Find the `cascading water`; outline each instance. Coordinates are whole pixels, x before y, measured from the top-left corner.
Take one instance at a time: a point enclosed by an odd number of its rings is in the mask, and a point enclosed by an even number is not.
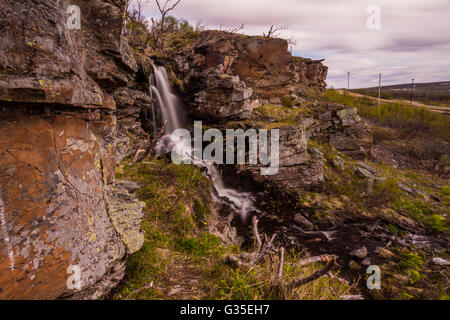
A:
[[[191,151],[190,141],[185,141],[181,142],[172,140],[171,133],[176,129],[183,127],[184,113],[179,99],[173,92],[171,87],[166,69],[161,66],[154,66],[154,75],[150,80],[150,88],[151,94],[155,99],[161,112],[163,122],[168,121],[164,131],[165,135],[156,143],[155,151],[158,156],[169,152],[174,151],[184,159],[189,158],[193,164],[206,169],[207,174],[213,182],[214,189],[213,198],[217,201],[225,204],[229,206],[245,220],[249,212],[258,211],[254,205],[254,198],[251,193],[241,192],[225,187],[221,175],[214,162],[200,159],[193,157]],[[153,107],[153,119],[155,119],[155,111]],[[156,124],[154,128],[156,133]]]

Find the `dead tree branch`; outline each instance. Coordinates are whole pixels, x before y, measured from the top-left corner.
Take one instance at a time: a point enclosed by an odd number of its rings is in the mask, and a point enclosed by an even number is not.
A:
[[[233,29],[225,29],[222,31],[229,33],[234,34],[244,29],[245,25],[243,22],[241,25]]]
[[[295,279],[288,283],[284,283],[283,278],[283,267],[285,263],[285,248],[281,246],[278,250],[274,246],[274,241],[278,233],[273,234],[270,240],[266,234],[264,234],[264,243],[261,239],[258,229],[258,219],[253,215],[252,222],[252,232],[254,240],[254,251],[251,253],[243,253],[238,256],[230,255],[226,257],[225,262],[236,268],[246,267],[248,268],[252,268],[256,265],[263,262],[268,256],[272,262],[273,261],[272,256],[278,253],[278,265],[275,276],[275,282],[272,287],[283,297],[289,292],[298,287],[308,283],[317,279],[328,273],[336,264],[337,256],[335,255],[321,255],[301,260],[295,264],[303,266],[313,263],[322,262],[327,263],[322,269],[304,278]]]
[[[133,164],[149,156],[150,152],[155,148],[156,144],[158,141],[162,136],[168,123],[168,121],[166,120],[157,136],[153,138],[148,145],[149,146],[145,149],[139,149],[136,153],[133,160]]]
[[[170,11],[174,10],[176,6],[178,6],[181,0],[165,0],[164,5],[161,4],[160,0],[155,0],[157,6],[161,16],[159,23],[152,18],[152,33],[155,47],[159,47],[162,43],[163,37],[165,33],[165,22],[167,15]]]
[[[287,293],[298,287],[304,285],[321,277],[326,274],[335,266],[336,262],[336,258],[334,257],[329,256],[327,257],[323,257],[323,262],[328,263],[321,270],[317,271],[310,275],[304,278],[296,279],[292,281],[288,284],[284,286]]]

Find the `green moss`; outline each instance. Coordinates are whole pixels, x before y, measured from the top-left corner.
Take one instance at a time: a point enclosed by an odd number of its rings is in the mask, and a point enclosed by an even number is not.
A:
[[[174,246],[177,251],[183,252],[191,254],[198,256],[203,256],[210,255],[214,254],[219,255],[224,252],[221,242],[220,238],[217,237],[208,233],[203,233],[198,236],[194,237],[183,237],[176,239]]]
[[[390,231],[391,232],[397,235],[398,233],[399,235],[399,231],[398,229],[395,225],[391,224],[389,224],[388,227]]]

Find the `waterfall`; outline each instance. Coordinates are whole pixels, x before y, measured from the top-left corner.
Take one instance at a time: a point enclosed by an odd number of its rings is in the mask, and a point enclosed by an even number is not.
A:
[[[170,84],[166,69],[162,66],[154,66],[154,75],[150,80],[150,95],[154,97],[161,112],[163,122],[168,121],[165,131],[166,134],[156,144],[155,151],[158,156],[174,151],[184,159],[189,158],[195,166],[205,168],[208,176],[212,181],[214,186],[213,199],[218,202],[230,206],[244,221],[250,212],[258,211],[254,205],[255,201],[254,197],[251,193],[245,192],[241,192],[225,187],[222,177],[214,162],[200,159],[193,157],[191,151],[190,141],[186,141],[180,142],[172,140],[171,134],[175,129],[182,128],[183,124],[184,114],[179,98],[174,94]],[[151,112],[155,113],[154,108]]]
[[[154,97],[161,112],[164,121],[168,121],[165,132],[168,134],[172,133],[174,130],[182,127],[182,123],[183,115],[179,98],[174,94],[170,84],[168,75],[166,69],[162,66],[157,66],[153,65],[154,73],[150,80],[150,93],[152,97]]]

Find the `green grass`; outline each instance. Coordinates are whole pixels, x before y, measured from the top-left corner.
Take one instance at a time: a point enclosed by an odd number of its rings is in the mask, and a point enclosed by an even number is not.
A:
[[[137,192],[139,199],[148,205],[143,209],[145,215],[141,225],[145,233],[145,241],[143,247],[128,259],[125,281],[115,294],[114,299],[172,299],[168,296],[174,281],[186,291],[193,290],[186,298],[194,299],[275,299],[280,297],[271,291],[273,270],[268,261],[252,268],[233,269],[224,263],[224,257],[229,254],[239,255],[242,251],[235,245],[224,245],[219,237],[208,232],[207,226],[214,220],[209,192],[210,184],[202,175],[200,169],[190,165],[174,165],[165,160],[146,160],[132,165],[129,159],[123,161],[117,168],[117,178],[128,179],[141,183],[141,187]],[[287,299],[338,299],[340,295],[348,294],[350,287],[333,278],[323,277],[295,291]],[[286,252],[285,276],[287,281],[300,276],[305,276],[319,269],[321,265],[312,265],[305,267],[295,266],[295,262],[302,257],[294,252]],[[194,287],[190,283],[191,279],[198,282]]]
[[[442,139],[446,141],[450,141],[450,117],[429,110],[425,108],[415,107],[407,104],[395,103],[387,103],[378,105],[372,100],[368,98],[353,97],[347,94],[342,94],[332,89],[328,89],[324,96],[324,100],[343,104],[350,106],[357,107],[359,114],[363,117],[371,120],[379,125],[398,129],[407,130],[408,132],[423,133]]]

